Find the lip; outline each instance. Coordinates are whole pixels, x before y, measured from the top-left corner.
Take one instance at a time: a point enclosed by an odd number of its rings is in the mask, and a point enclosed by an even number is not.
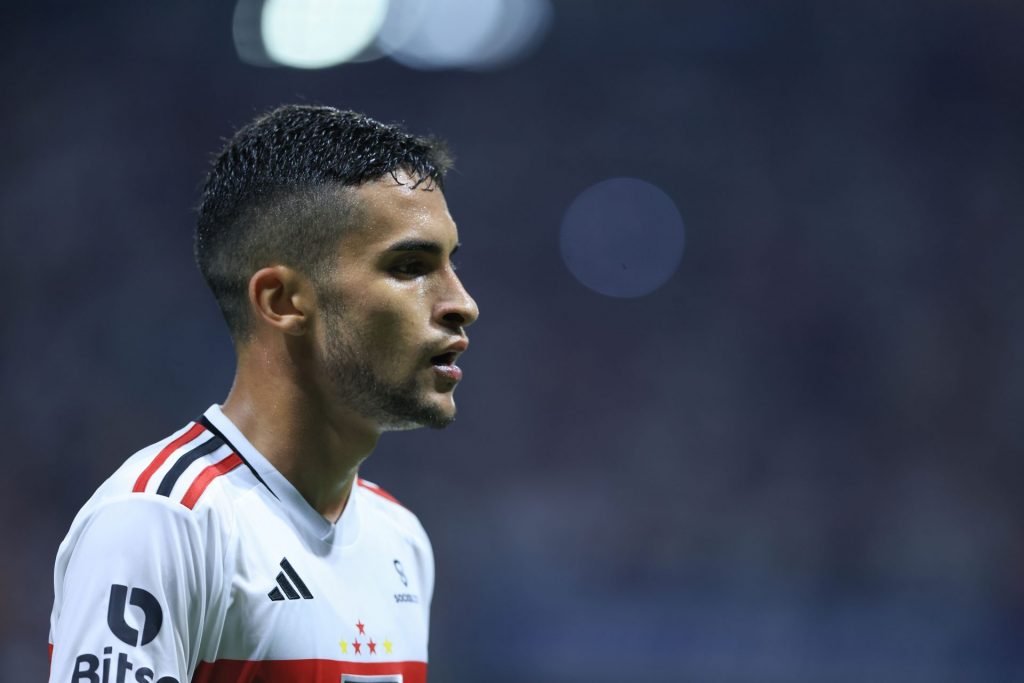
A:
[[[469,342],[468,338],[462,338],[454,342],[444,349],[443,353],[453,353],[460,354],[466,351],[469,346]]]
[[[435,360],[442,356],[451,356],[443,360],[447,361],[439,364],[444,365],[452,365],[462,353],[466,351],[469,346],[469,342],[467,338],[461,338],[439,349],[435,354],[431,355],[429,359],[432,364],[436,364]]]
[[[458,358],[468,347],[469,343],[467,338],[461,338],[445,346],[441,351],[430,358],[430,362],[435,373],[439,377],[454,383],[461,381],[463,374],[462,370],[455,363]],[[438,359],[442,356],[446,356],[446,358]]]
[[[462,380],[462,370],[456,365],[434,365],[433,369],[436,375],[446,380],[456,383]]]

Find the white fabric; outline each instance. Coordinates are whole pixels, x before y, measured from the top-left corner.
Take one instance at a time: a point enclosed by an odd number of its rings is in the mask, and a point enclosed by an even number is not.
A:
[[[162,683],[184,683],[216,661],[326,660],[334,670],[359,678],[362,663],[380,667],[373,672],[391,673],[388,662],[426,662],[430,604],[434,581],[433,554],[426,534],[414,514],[376,492],[372,485],[355,485],[341,518],[333,525],[311,508],[292,485],[265,459],[215,405],[204,414],[228,442],[186,468],[168,496],[155,493],[176,461],[212,436],[207,431],[173,451],[140,493],[131,492],[141,474],[167,444],[186,434],[193,425],[133,455],[104,483],[76,516],[56,558],[50,638],[52,652],[50,681],[65,683]],[[192,510],[180,500],[199,474],[229,457],[233,448],[267,483],[263,485],[245,463],[212,480]],[[313,597],[288,599],[283,588],[299,589],[281,565],[284,559]],[[151,642],[142,642],[152,630],[157,611],[162,621]],[[160,607],[148,607],[147,592]],[[354,662],[351,673],[339,662]],[[269,596],[277,588],[279,600]]]

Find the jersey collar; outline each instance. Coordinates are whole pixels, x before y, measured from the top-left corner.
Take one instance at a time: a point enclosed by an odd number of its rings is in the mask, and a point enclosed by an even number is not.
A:
[[[355,481],[347,503],[337,522],[331,523],[310,506],[297,489],[257,450],[245,436],[223,412],[220,405],[214,404],[204,413],[204,417],[211,422],[216,429],[220,431],[233,451],[243,458],[256,475],[284,508],[295,523],[322,541],[334,545],[345,546],[352,545],[358,537],[359,525],[358,499]]]

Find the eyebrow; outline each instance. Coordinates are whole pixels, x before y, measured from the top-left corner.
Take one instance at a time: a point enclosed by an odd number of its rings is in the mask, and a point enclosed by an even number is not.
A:
[[[440,255],[444,252],[440,244],[430,241],[412,239],[398,242],[388,247],[386,251],[391,252],[418,251],[425,252],[434,255]],[[454,255],[458,250],[462,243],[457,243],[448,256]]]

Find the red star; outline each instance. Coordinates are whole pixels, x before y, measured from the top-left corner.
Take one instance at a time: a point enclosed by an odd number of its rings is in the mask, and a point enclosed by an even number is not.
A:
[[[365,625],[359,620],[356,625],[360,635],[365,635]]]
[[[371,638],[368,644],[369,648],[369,653],[372,654],[376,654],[376,646],[377,644]]]
[[[355,654],[361,654],[361,644],[358,640],[354,640],[356,641],[353,641],[353,646]]]

